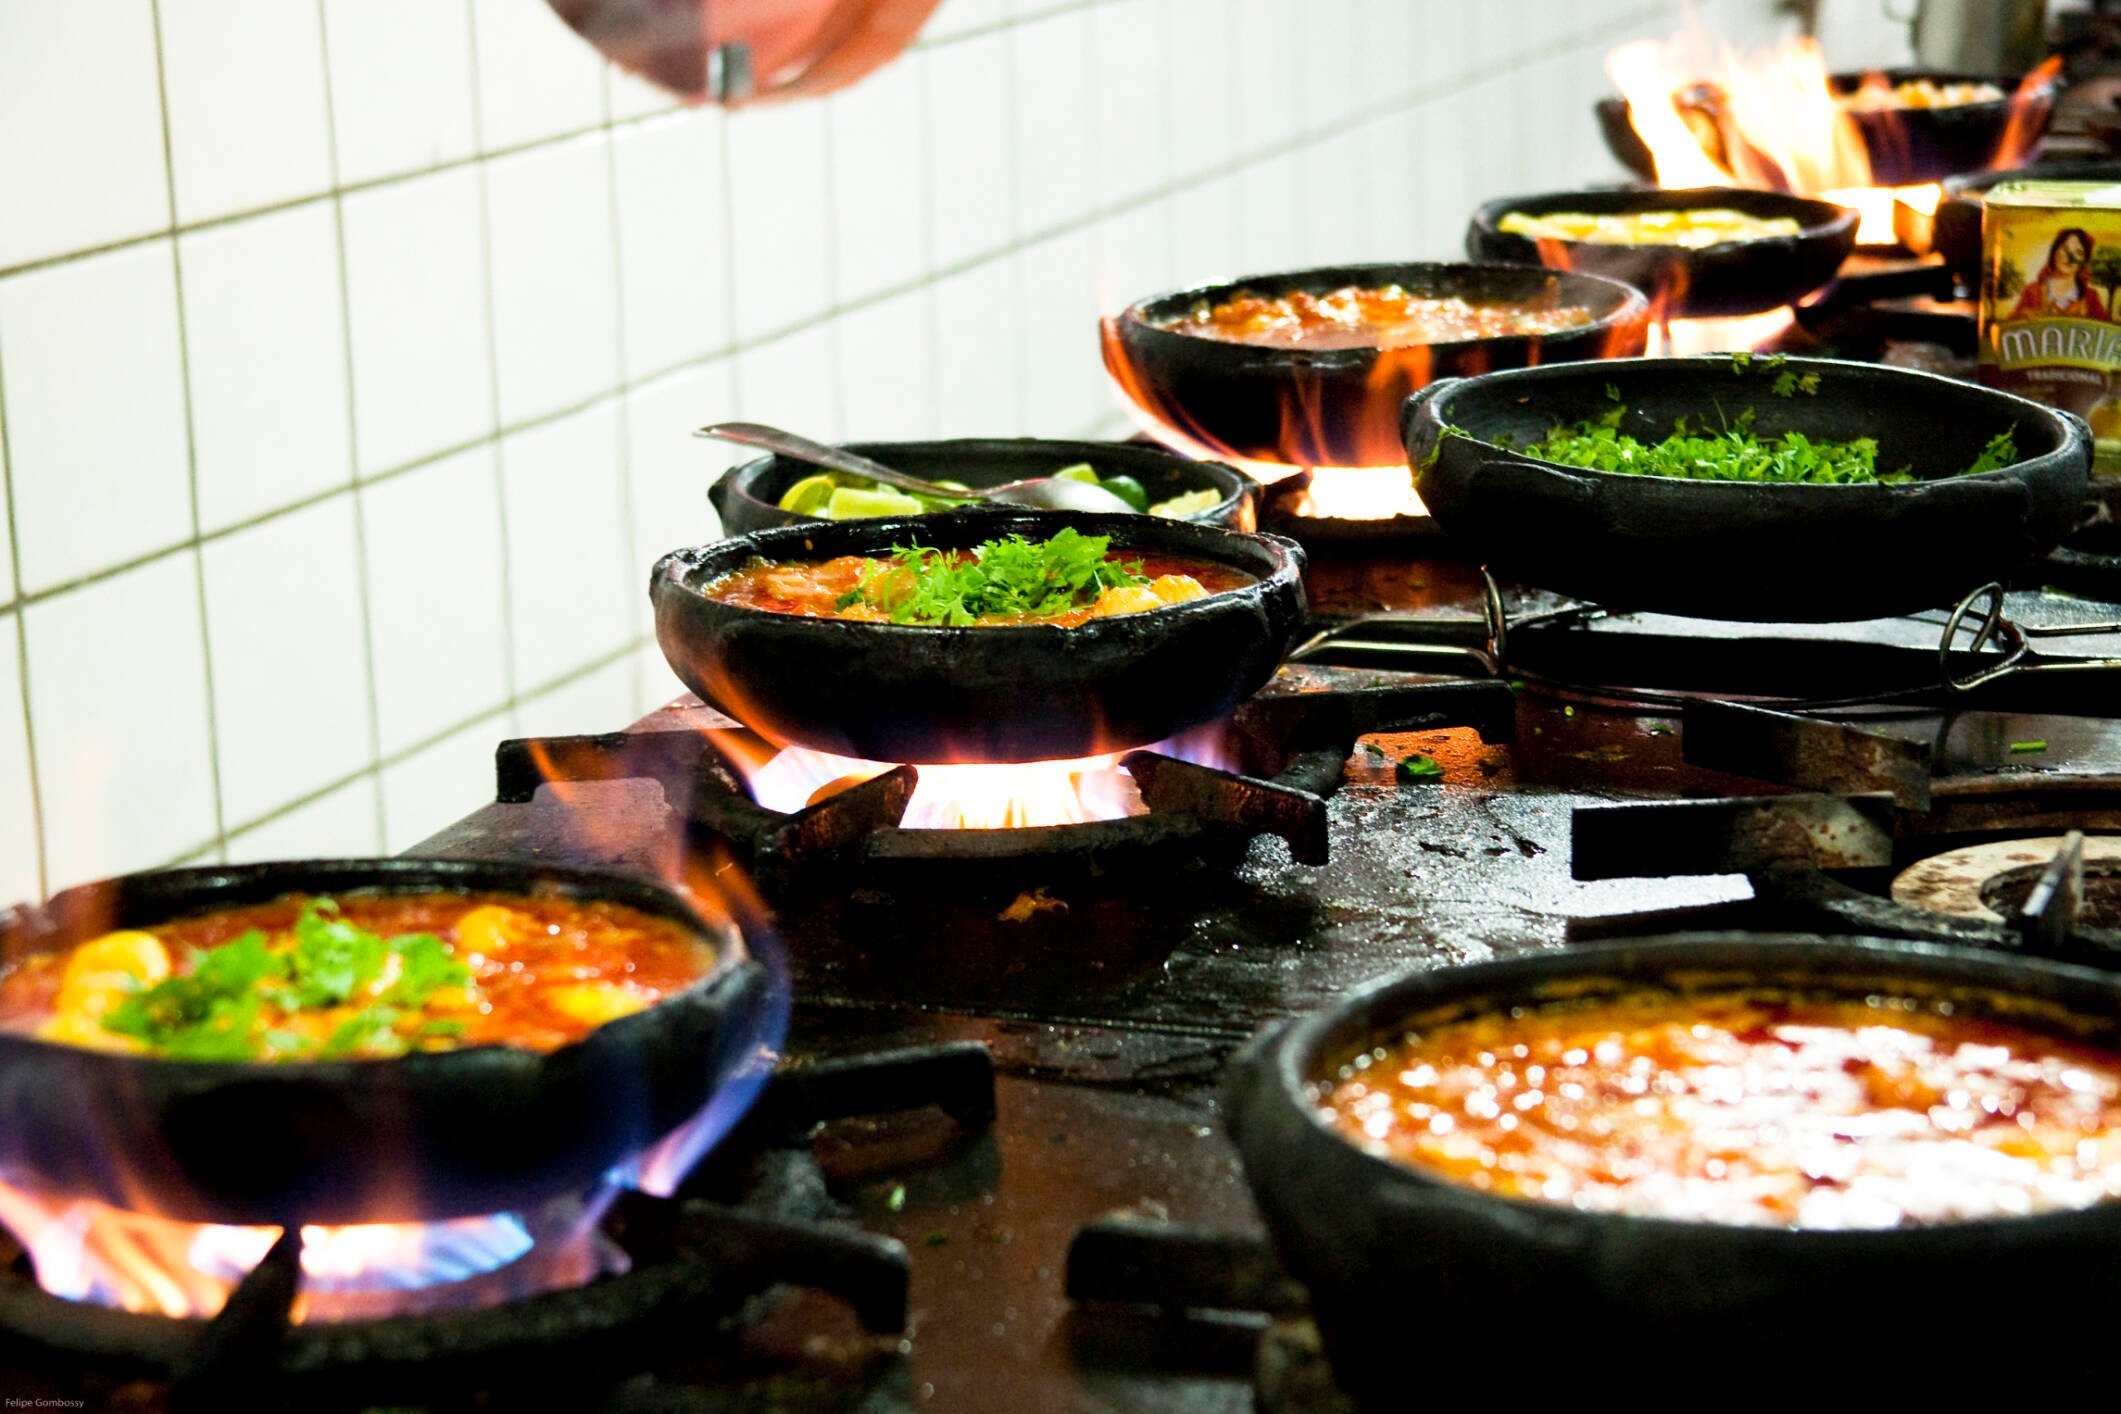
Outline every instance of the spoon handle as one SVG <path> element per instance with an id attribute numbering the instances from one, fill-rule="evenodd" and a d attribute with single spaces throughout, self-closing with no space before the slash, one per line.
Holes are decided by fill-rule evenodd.
<path id="1" fill-rule="evenodd" d="M 757 447 L 789 458 L 856 475 L 909 491 L 960 500 L 979 494 L 946 487 L 897 470 L 850 451 L 820 443 L 768 425 L 743 422 L 724 422 L 698 428 L 695 435 Z"/>

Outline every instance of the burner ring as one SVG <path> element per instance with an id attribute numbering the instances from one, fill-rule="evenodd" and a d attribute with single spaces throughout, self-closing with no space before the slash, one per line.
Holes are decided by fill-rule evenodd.
<path id="1" fill-rule="evenodd" d="M 2051 862 L 2064 843 L 2062 835 L 1999 840 L 1947 851 L 1925 858 L 1895 876 L 1890 895 L 1896 903 L 1939 914 L 1998 924 L 2009 921 L 1989 905 L 1988 886 L 2009 873 L 2039 869 Z M 2121 870 L 2121 836 L 2095 835 L 2084 839 L 2084 859 L 2087 870 L 2110 872 Z"/>

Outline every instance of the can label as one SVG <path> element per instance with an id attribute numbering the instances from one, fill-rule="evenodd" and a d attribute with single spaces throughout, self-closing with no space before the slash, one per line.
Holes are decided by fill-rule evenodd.
<path id="1" fill-rule="evenodd" d="M 2079 414 L 2092 426 L 2104 464 L 2121 463 L 2121 325 L 2115 318 L 2116 295 L 2121 293 L 2121 185 L 2091 182 L 2016 182 L 1997 185 L 1984 204 L 1984 266 L 1980 304 L 1979 371 L 1981 382 Z"/>

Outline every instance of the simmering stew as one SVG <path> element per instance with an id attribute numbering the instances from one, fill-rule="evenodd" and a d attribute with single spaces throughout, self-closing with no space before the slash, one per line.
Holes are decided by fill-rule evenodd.
<path id="1" fill-rule="evenodd" d="M 1174 332 L 1230 342 L 1302 349 L 1389 348 L 1508 336 L 1540 335 L 1591 325 L 1594 316 L 1583 307 L 1539 302 L 1471 301 L 1459 297 L 1414 294 L 1395 284 L 1377 288 L 1349 286 L 1318 294 L 1299 291 L 1273 297 L 1245 291 L 1217 303 L 1202 301 L 1163 327 Z"/>
<path id="2" fill-rule="evenodd" d="M 178 919 L 151 929 L 114 931 L 61 952 L 33 956 L 0 977 L 0 1028 L 85 1047 L 199 1060 L 371 1058 L 491 1043 L 546 1051 L 579 1039 L 604 1023 L 646 1008 L 710 973 L 716 952 L 680 923 L 617 904 L 560 898 L 428 893 L 302 897 Z"/>
<path id="3" fill-rule="evenodd" d="M 933 626 L 1079 625 L 1095 618 L 1146 611 L 1191 601 L 1254 582 L 1245 572 L 1209 561 L 1152 553 L 1111 553 L 1108 536 L 1085 536 L 1066 528 L 1042 543 L 1012 535 L 962 552 L 903 546 L 890 557 L 844 556 L 822 561 L 773 562 L 760 559 L 704 587 L 707 597 L 742 607 L 800 616 Z"/>
<path id="4" fill-rule="evenodd" d="M 1680 998 L 1660 993 L 1513 1011 L 1438 1024 L 1356 1056 L 1316 1088 L 1327 1120 L 1349 1139 L 1415 1167 L 1480 1190 L 1593 1210 L 1731 1224 L 1824 1228 L 1876 1228 L 2089 1206 L 2121 1194 L 2121 1055 L 2022 1026 L 1930 1003 L 1748 992 Z"/>

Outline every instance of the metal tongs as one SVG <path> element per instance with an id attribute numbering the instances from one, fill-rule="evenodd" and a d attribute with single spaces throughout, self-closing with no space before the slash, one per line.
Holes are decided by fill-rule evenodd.
<path id="1" fill-rule="evenodd" d="M 2121 633 L 2121 621 L 2111 620 L 2079 624 L 2032 626 L 2018 624 L 2004 614 L 2004 589 L 2000 583 L 1989 583 L 1962 598 L 1945 622 L 1939 649 L 1939 674 L 1948 693 L 1964 694 L 2008 677 L 2024 674 L 2111 671 L 2121 669 L 2121 657 L 2043 657 L 2031 646 L 2037 640 Z M 1978 601 L 1986 598 L 1987 604 L 1972 632 L 1972 642 L 1963 650 L 1954 647 Z M 1966 671 L 1953 672 L 1954 652 L 1981 655 L 1982 660 Z"/>

